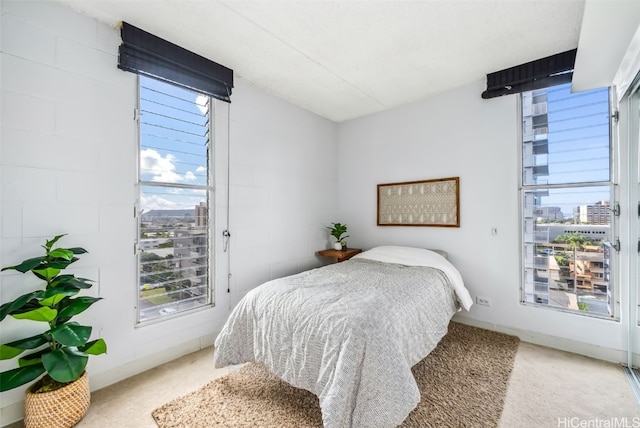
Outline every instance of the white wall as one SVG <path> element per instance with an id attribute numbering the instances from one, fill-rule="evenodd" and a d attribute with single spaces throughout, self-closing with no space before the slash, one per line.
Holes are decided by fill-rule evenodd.
<path id="1" fill-rule="evenodd" d="M 609 2 L 598 0 L 586 0 L 584 10 L 580 33 L 574 73 L 572 80 L 572 90 L 578 92 L 608 86 L 612 86 L 632 41 L 640 26 L 640 2 L 634 1 L 623 1 Z M 625 91 L 628 87 L 630 79 L 626 84 Z M 636 77 L 634 73 L 630 78 Z M 623 82 L 617 81 L 618 85 Z M 634 53 L 638 53 L 637 48 Z"/>
<path id="2" fill-rule="evenodd" d="M 93 357 L 88 364 L 93 390 L 212 343 L 228 314 L 229 308 L 248 290 L 273 277 L 320 265 L 313 252 L 329 244 L 323 228 L 336 212 L 336 124 L 264 94 L 237 79 L 231 106 L 231 266 L 232 270 L 231 293 L 227 293 L 227 261 L 220 238 L 226 225 L 227 104 L 216 102 L 216 131 L 214 149 L 218 184 L 215 203 L 216 307 L 148 326 L 135 327 L 136 265 L 133 247 L 136 231 L 133 209 L 136 198 L 136 125 L 132 118 L 136 100 L 136 76 L 116 68 L 119 31 L 53 2 L 2 1 L 2 32 L 1 77 L 2 110 L 0 156 L 0 266 L 11 265 L 38 254 L 45 239 L 61 233 L 69 233 L 59 244 L 84 247 L 90 252 L 73 265 L 77 274 L 97 281 L 90 293 L 104 298 L 79 318 L 94 327 L 94 335 L 106 339 L 109 354 Z M 0 276 L 0 299 L 3 303 L 35 288 L 38 280 L 7 271 Z M 22 388 L 1 394 L 0 426 L 22 417 Z M 0 329 L 2 343 L 21 337 L 27 329 L 41 333 L 40 327 L 7 318 Z M 0 369 L 14 368 L 15 361 L 3 361 Z"/>
<path id="3" fill-rule="evenodd" d="M 337 213 L 336 141 L 337 125 L 244 85 L 234 90 L 231 117 L 231 214 L 230 230 L 232 234 L 231 273 L 231 306 L 235 304 L 246 292 L 265 281 L 317 267 L 323 261 L 314 255 L 318 250 L 327 248 L 330 242 L 328 232 L 324 229 Z"/>
<path id="4" fill-rule="evenodd" d="M 463 319 L 499 329 L 516 329 L 521 336 L 557 338 L 553 345 L 581 351 L 583 345 L 608 350 L 624 349 L 625 334 L 622 324 L 520 305 L 517 171 L 517 109 L 515 97 L 481 100 L 482 82 L 403 107 L 337 125 L 263 93 L 237 79 L 230 116 L 231 163 L 230 167 L 231 293 L 227 293 L 227 261 L 219 238 L 226 227 L 226 140 L 227 104 L 217 103 L 215 152 L 217 181 L 215 220 L 216 254 L 216 308 L 141 328 L 135 328 L 136 266 L 132 249 L 136 231 L 132 213 L 135 200 L 136 126 L 132 119 L 136 98 L 136 77 L 116 68 L 119 32 L 53 2 L 1 1 L 2 11 L 0 186 L 0 265 L 5 266 L 33 256 L 45 239 L 61 232 L 70 234 L 60 243 L 87 248 L 91 252 L 74 265 L 78 274 L 98 281 L 91 294 L 104 297 L 81 318 L 95 327 L 95 333 L 108 340 L 109 354 L 91 358 L 89 369 L 94 389 L 211 343 L 229 311 L 244 293 L 266 280 L 319 265 L 314 252 L 330 243 L 323 227 L 333 220 L 349 224 L 350 246 L 370 247 L 384 242 L 446 249 L 462 273 L 472 294 L 492 298 L 492 308 L 475 306 Z M 461 177 L 461 229 L 376 227 L 375 184 L 451 176 Z M 0 275 L 0 301 L 6 302 L 35 287 L 35 281 L 7 272 Z M 1 394 L 0 426 L 21 417 L 22 389 Z M 10 319 L 3 322 L 0 337 L 2 343 L 22 335 L 26 325 Z"/>
<path id="5" fill-rule="evenodd" d="M 625 308 L 621 308 L 624 316 L 621 323 L 519 304 L 520 266 L 518 172 L 518 112 L 517 97 L 509 96 L 488 100 L 481 99 L 484 82 L 475 83 L 426 100 L 341 124 L 338 136 L 340 183 L 339 189 L 340 219 L 350 225 L 350 244 L 364 248 L 384 244 L 400 244 L 443 249 L 449 252 L 451 262 L 459 268 L 472 295 L 487 297 L 492 300 L 492 307 L 474 305 L 469 313 L 464 312 L 457 316 L 459 320 L 516 334 L 528 340 L 603 358 L 625 361 L 626 340 L 625 327 L 627 322 Z M 448 177 L 460 176 L 461 228 L 376 227 L 376 184 Z M 491 235 L 491 228 L 497 228 L 498 234 Z"/>

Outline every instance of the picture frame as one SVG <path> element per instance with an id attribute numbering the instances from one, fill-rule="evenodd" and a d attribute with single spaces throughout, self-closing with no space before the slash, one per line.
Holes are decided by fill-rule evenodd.
<path id="1" fill-rule="evenodd" d="M 460 214 L 459 177 L 446 178 L 381 184 L 377 184 L 377 226 L 415 226 L 438 227 L 460 227 Z"/>

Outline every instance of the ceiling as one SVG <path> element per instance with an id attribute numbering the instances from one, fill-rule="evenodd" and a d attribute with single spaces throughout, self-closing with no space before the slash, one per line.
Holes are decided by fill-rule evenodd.
<path id="1" fill-rule="evenodd" d="M 339 1 L 289 0 L 216 1 L 212 0 L 58 0 L 85 14 L 113 26 L 124 21 L 219 63 L 233 69 L 236 77 L 253 86 L 333 121 L 340 122 L 422 99 L 485 78 L 485 74 L 577 47 L 585 1 L 474 0 L 470 1 L 448 0 L 345 0 Z"/>

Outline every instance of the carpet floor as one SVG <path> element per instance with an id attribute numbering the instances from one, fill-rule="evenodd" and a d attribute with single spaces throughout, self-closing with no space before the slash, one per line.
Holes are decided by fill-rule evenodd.
<path id="1" fill-rule="evenodd" d="M 433 352 L 412 368 L 421 393 L 421 401 L 403 423 L 401 427 L 497 427 L 502 410 L 509 379 L 519 342 L 518 338 L 453 322 L 449 325 L 449 331 Z M 190 427 L 322 427 L 321 413 L 317 397 L 307 391 L 295 388 L 277 378 L 260 365 L 251 363 L 228 375 L 212 381 L 200 389 L 170 402 L 154 410 L 152 414 L 159 428 Z"/>

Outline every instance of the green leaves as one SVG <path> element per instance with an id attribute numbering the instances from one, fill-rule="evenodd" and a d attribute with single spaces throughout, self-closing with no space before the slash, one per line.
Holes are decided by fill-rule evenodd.
<path id="1" fill-rule="evenodd" d="M 49 322 L 54 320 L 58 314 L 57 310 L 46 307 L 40 307 L 40 308 L 26 312 L 13 314 L 12 316 L 17 319 L 26 319 L 36 321 Z"/>
<path id="2" fill-rule="evenodd" d="M 43 333 L 38 335 L 4 344 L 0 345 L 0 360 L 4 360 L 13 358 L 21 353 L 25 350 L 37 348 L 47 343 L 48 339 Z"/>
<path id="3" fill-rule="evenodd" d="M 70 318 L 86 310 L 90 306 L 94 303 L 102 299 L 88 296 L 82 296 L 74 299 L 70 299 L 64 302 L 60 305 L 59 316 L 61 320 Z"/>
<path id="4" fill-rule="evenodd" d="M 22 353 L 25 349 L 22 349 L 2 344 L 1 346 L 0 344 L 0 360 L 5 360 L 13 358 L 17 356 Z"/>
<path id="5" fill-rule="evenodd" d="M 47 241 L 43 247 L 46 255 L 28 259 L 17 265 L 5 267 L 1 270 L 15 270 L 22 273 L 30 272 L 44 282 L 42 289 L 25 294 L 11 302 L 0 305 L 0 322 L 9 315 L 16 319 L 43 322 L 48 323 L 48 328 L 44 333 L 0 345 L 0 360 L 8 360 L 18 357 L 18 368 L 0 373 L 0 389 L 4 391 L 20 386 L 35 379 L 46 371 L 52 379 L 62 383 L 74 381 L 84 372 L 89 356 L 106 353 L 107 347 L 103 338 L 88 342 L 92 331 L 92 326 L 84 326 L 70 321 L 74 316 L 83 312 L 101 298 L 88 296 L 76 296 L 82 289 L 88 289 L 93 285 L 91 280 L 62 273 L 68 266 L 78 260 L 77 256 L 88 252 L 82 247 L 62 248 L 52 248 L 63 235 L 59 235 Z M 26 349 L 33 352 L 22 355 Z"/>
<path id="6" fill-rule="evenodd" d="M 92 329 L 90 326 L 82 326 L 75 323 L 68 323 L 57 326 L 49 331 L 54 340 L 63 345 L 68 346 L 81 346 L 85 344 L 90 336 Z"/>
<path id="7" fill-rule="evenodd" d="M 72 296 L 78 293 L 79 289 L 71 288 L 73 289 L 57 288 L 49 289 L 44 293 L 43 298 L 38 302 L 42 306 L 46 306 L 51 307 L 56 305 L 66 297 Z"/>
<path id="8" fill-rule="evenodd" d="M 32 272 L 39 278 L 48 282 L 49 281 L 59 274 L 61 270 L 53 267 L 48 266 L 43 268 L 37 269 L 32 269 Z"/>
<path id="9" fill-rule="evenodd" d="M 51 378 L 59 382 L 70 382 L 79 378 L 86 366 L 88 361 L 88 355 L 80 351 L 74 347 L 65 347 L 52 352 L 48 353 L 42 355 L 42 363 Z"/>
<path id="10" fill-rule="evenodd" d="M 62 237 L 66 235 L 67 234 L 62 234 L 56 236 L 50 240 L 47 240 L 44 247 L 47 252 L 49 252 L 53 245 Z"/>
<path id="11" fill-rule="evenodd" d="M 348 237 L 350 236 L 346 235 L 348 236 L 341 236 L 347 232 L 347 226 L 346 224 L 336 223 L 332 223 L 332 227 L 328 227 L 326 228 L 330 230 L 330 234 L 335 237 L 335 239 L 339 242 Z"/>
<path id="12" fill-rule="evenodd" d="M 60 248 L 49 251 L 47 255 L 50 257 L 57 258 L 61 258 L 70 261 L 74 258 L 73 257 L 74 253 L 71 250 L 67 249 Z"/>
<path id="13" fill-rule="evenodd" d="M 34 364 L 0 373 L 0 392 L 4 392 L 25 384 L 34 380 L 44 373 L 46 369 L 43 364 Z"/>
<path id="14" fill-rule="evenodd" d="M 51 352 L 51 350 L 47 348 L 38 351 L 24 356 L 18 359 L 18 363 L 19 367 L 25 367 L 29 365 L 41 364 L 41 359 L 43 354 L 46 353 Z"/>
<path id="15" fill-rule="evenodd" d="M 12 302 L 4 303 L 0 308 L 0 322 L 8 315 L 23 308 L 28 303 L 33 299 L 37 298 L 43 294 L 43 291 L 33 291 L 35 292 L 28 293 L 19 297 Z"/>
<path id="16" fill-rule="evenodd" d="M 83 278 L 78 278 L 73 275 L 59 275 L 49 283 L 49 288 L 57 288 L 70 289 L 74 288 L 79 289 L 87 289 L 92 286 L 91 282 L 93 281 Z"/>
<path id="17" fill-rule="evenodd" d="M 578 248 L 583 245 L 591 243 L 591 240 L 583 235 L 579 232 L 564 232 L 555 238 L 553 242 L 563 243 L 567 243 L 570 248 Z"/>
<path id="18" fill-rule="evenodd" d="M 45 260 L 45 257 L 39 257 L 35 258 L 27 259 L 18 265 L 6 267 L 1 269 L 1 271 L 9 270 L 13 269 L 18 271 L 22 273 L 25 273 L 36 267 Z"/>
<path id="19" fill-rule="evenodd" d="M 78 348 L 79 350 L 88 354 L 95 355 L 99 355 L 107 352 L 107 347 L 106 342 L 102 339 L 98 339 L 91 342 L 89 342 L 85 345 Z"/>

